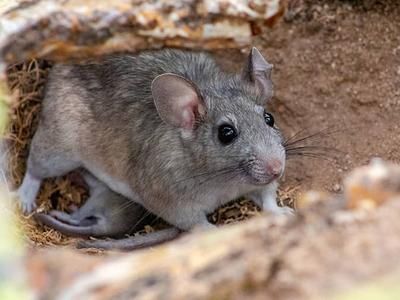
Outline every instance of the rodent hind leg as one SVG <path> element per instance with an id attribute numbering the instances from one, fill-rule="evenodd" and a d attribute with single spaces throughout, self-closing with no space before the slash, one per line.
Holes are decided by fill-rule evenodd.
<path id="1" fill-rule="evenodd" d="M 280 207 L 277 203 L 277 192 L 278 184 L 276 180 L 265 187 L 259 190 L 250 193 L 246 196 L 257 204 L 263 211 L 267 211 L 279 215 L 294 215 L 295 211 L 291 208 L 287 206 Z"/>
<path id="2" fill-rule="evenodd" d="M 79 162 L 78 162 L 72 158 L 73 157 L 56 146 L 52 147 L 47 144 L 50 142 L 42 142 L 42 140 L 47 138 L 42 136 L 42 134 L 39 130 L 32 141 L 31 147 L 27 163 L 27 169 L 21 185 L 18 189 L 17 193 L 22 212 L 25 214 L 31 213 L 36 207 L 36 198 L 40 188 L 42 180 L 46 178 L 54 177 L 63 175 L 79 167 Z"/>
<path id="3" fill-rule="evenodd" d="M 101 182 L 95 183 L 95 178 L 91 176 L 92 182 L 88 182 L 88 186 L 95 185 L 91 190 L 91 195 L 82 207 L 70 214 L 63 212 L 54 210 L 47 214 L 36 214 L 35 217 L 38 221 L 67 235 L 73 236 L 86 237 L 90 236 L 99 237 L 117 237 L 128 233 L 134 229 L 140 222 L 143 216 L 147 213 L 141 206 L 130 200 L 112 191 Z"/>

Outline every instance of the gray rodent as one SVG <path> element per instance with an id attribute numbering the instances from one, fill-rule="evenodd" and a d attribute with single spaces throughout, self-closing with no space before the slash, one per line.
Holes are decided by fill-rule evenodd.
<path id="1" fill-rule="evenodd" d="M 293 213 L 289 207 L 277 207 L 276 198 L 277 180 L 282 175 L 285 165 L 285 151 L 281 134 L 272 117 L 264 108 L 274 93 L 271 78 L 272 65 L 267 62 L 256 48 L 252 48 L 242 72 L 238 74 L 229 74 L 222 71 L 208 54 L 170 49 L 143 52 L 138 55 L 121 54 L 108 56 L 102 59 L 73 64 L 57 64 L 51 70 L 47 84 L 38 128 L 31 143 L 26 173 L 18 192 L 22 209 L 26 214 L 35 210 L 35 200 L 43 179 L 62 175 L 81 167 L 91 174 L 91 196 L 85 207 L 71 215 L 52 211 L 50 215 L 38 214 L 39 220 L 67 234 L 90 236 L 114 236 L 122 234 L 137 223 L 142 207 L 173 225 L 175 232 L 190 230 L 196 226 L 213 228 L 206 216 L 222 204 L 241 196 L 247 196 L 264 210 L 287 214 Z M 129 213 L 106 213 L 115 210 L 127 199 L 134 202 Z"/>

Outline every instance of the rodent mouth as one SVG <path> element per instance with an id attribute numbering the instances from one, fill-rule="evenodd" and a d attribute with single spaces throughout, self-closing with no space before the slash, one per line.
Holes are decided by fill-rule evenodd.
<path id="1" fill-rule="evenodd" d="M 273 181 L 278 179 L 282 176 L 281 175 L 263 176 L 256 176 L 252 175 L 251 178 L 253 182 L 253 184 L 258 186 L 259 185 L 267 185 L 269 184 Z"/>
<path id="2" fill-rule="evenodd" d="M 277 175 L 273 175 L 269 176 L 265 174 L 260 174 L 255 173 L 250 170 L 246 170 L 244 176 L 247 182 L 252 185 L 259 186 L 267 185 L 274 181 L 275 180 L 279 179 L 282 175 L 283 174 Z"/>
<path id="3" fill-rule="evenodd" d="M 256 168 L 254 168 L 254 165 L 244 164 L 243 163 L 242 168 L 243 172 L 247 182 L 250 184 L 254 185 L 259 186 L 267 185 L 276 180 L 277 180 L 283 176 L 283 171 L 279 174 L 269 174 L 260 170 Z"/>

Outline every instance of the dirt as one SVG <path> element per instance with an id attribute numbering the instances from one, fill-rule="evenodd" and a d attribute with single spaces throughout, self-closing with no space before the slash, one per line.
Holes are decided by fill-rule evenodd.
<path id="1" fill-rule="evenodd" d="M 274 66 L 273 79 L 275 86 L 275 96 L 270 106 L 286 138 L 301 130 L 309 134 L 325 129 L 337 132 L 314 140 L 311 144 L 337 149 L 333 161 L 303 157 L 288 161 L 286 174 L 283 180 L 283 188 L 296 187 L 300 190 L 321 189 L 337 193 L 342 192 L 342 180 L 346 173 L 356 166 L 366 164 L 372 157 L 380 157 L 396 162 L 400 162 L 400 130 L 398 120 L 400 109 L 400 7 L 396 1 L 290 1 L 294 6 L 284 20 L 271 29 L 267 29 L 254 43 Z M 237 51 L 219 53 L 220 60 L 230 69 L 240 65 L 244 60 L 244 54 Z M 326 156 L 332 157 L 332 151 L 325 151 Z"/>

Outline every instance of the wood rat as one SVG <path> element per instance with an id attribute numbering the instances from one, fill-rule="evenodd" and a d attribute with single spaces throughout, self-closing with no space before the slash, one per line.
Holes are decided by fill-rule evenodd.
<path id="1" fill-rule="evenodd" d="M 106 57 L 99 61 L 87 61 L 83 63 L 54 65 L 49 75 L 38 128 L 31 143 L 26 173 L 18 192 L 22 210 L 27 214 L 35 210 L 35 200 L 43 178 L 63 175 L 77 168 L 84 168 L 90 175 L 90 198 L 82 208 L 73 214 L 52 211 L 49 215 L 37 214 L 38 219 L 66 234 L 89 236 L 112 236 L 123 234 L 137 222 L 142 207 L 173 225 L 175 232 L 190 230 L 195 227 L 214 227 L 207 219 L 207 215 L 224 203 L 241 196 L 247 196 L 264 210 L 287 214 L 293 212 L 287 207 L 278 207 L 276 201 L 277 179 L 282 175 L 285 165 L 285 151 L 281 134 L 274 122 L 274 118 L 264 107 L 272 97 L 273 89 L 271 78 L 272 65 L 267 62 L 256 48 L 252 48 L 242 72 L 238 74 L 223 73 L 209 54 L 169 49 L 142 52 L 138 55 L 119 54 Z M 118 209 L 126 200 L 134 204 L 125 210 Z"/>

